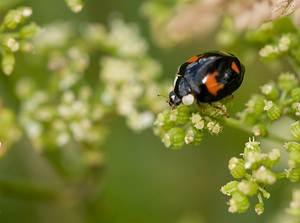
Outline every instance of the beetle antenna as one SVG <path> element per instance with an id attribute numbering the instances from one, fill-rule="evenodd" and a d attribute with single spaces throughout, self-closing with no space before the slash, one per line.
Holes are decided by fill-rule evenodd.
<path id="1" fill-rule="evenodd" d="M 169 99 L 167 96 L 159 94 L 156 95 L 162 97 L 163 97 L 167 99 Z"/>
<path id="2" fill-rule="evenodd" d="M 157 96 L 163 97 L 167 99 L 167 101 L 165 102 L 169 103 L 169 97 L 165 96 L 166 95 L 157 94 Z"/>

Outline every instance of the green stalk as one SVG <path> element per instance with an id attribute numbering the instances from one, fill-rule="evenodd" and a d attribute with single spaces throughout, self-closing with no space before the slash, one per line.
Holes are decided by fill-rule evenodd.
<path id="1" fill-rule="evenodd" d="M 230 127 L 245 131 L 246 132 L 253 135 L 252 128 L 244 124 L 238 120 L 233 118 L 226 118 L 224 119 L 223 120 L 225 125 L 230 126 Z M 288 139 L 280 137 L 280 136 L 270 133 L 269 132 L 266 138 L 267 138 L 282 144 L 288 141 Z"/>
<path id="2" fill-rule="evenodd" d="M 3 196 L 21 199 L 28 200 L 50 201 L 59 201 L 63 200 L 63 195 L 66 191 L 61 188 L 55 187 L 49 187 L 39 185 L 35 185 L 27 183 L 20 182 L 16 182 L 0 179 L 0 195 Z"/>

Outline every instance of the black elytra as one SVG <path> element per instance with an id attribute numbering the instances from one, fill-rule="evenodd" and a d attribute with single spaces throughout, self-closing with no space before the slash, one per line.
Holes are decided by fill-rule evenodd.
<path id="1" fill-rule="evenodd" d="M 233 54 L 222 51 L 216 51 L 212 52 L 208 52 L 192 57 L 180 66 L 178 74 L 176 76 L 174 83 L 174 90 L 169 93 L 169 102 L 170 106 L 175 107 L 182 103 L 185 104 L 191 104 L 195 98 L 198 104 L 200 102 L 211 103 L 220 100 L 230 95 L 239 88 L 244 78 L 245 68 Z"/>

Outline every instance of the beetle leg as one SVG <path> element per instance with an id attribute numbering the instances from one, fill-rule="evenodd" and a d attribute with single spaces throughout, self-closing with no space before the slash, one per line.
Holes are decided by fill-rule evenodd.
<path id="1" fill-rule="evenodd" d="M 209 103 L 209 105 L 210 105 L 216 109 L 221 110 L 224 115 L 228 118 L 229 118 L 229 116 L 223 108 L 212 104 L 213 103 Z"/>

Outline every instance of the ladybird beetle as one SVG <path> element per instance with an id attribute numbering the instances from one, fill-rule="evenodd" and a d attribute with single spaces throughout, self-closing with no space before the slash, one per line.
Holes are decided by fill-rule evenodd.
<path id="1" fill-rule="evenodd" d="M 208 52 L 194 56 L 181 65 L 174 81 L 174 90 L 170 92 L 168 103 L 174 108 L 182 103 L 186 105 L 189 105 L 193 103 L 196 98 L 196 103 L 202 102 L 209 103 L 220 100 L 230 95 L 239 88 L 243 80 L 245 69 L 238 59 L 233 54 L 222 51 L 217 51 L 215 52 Z"/>

